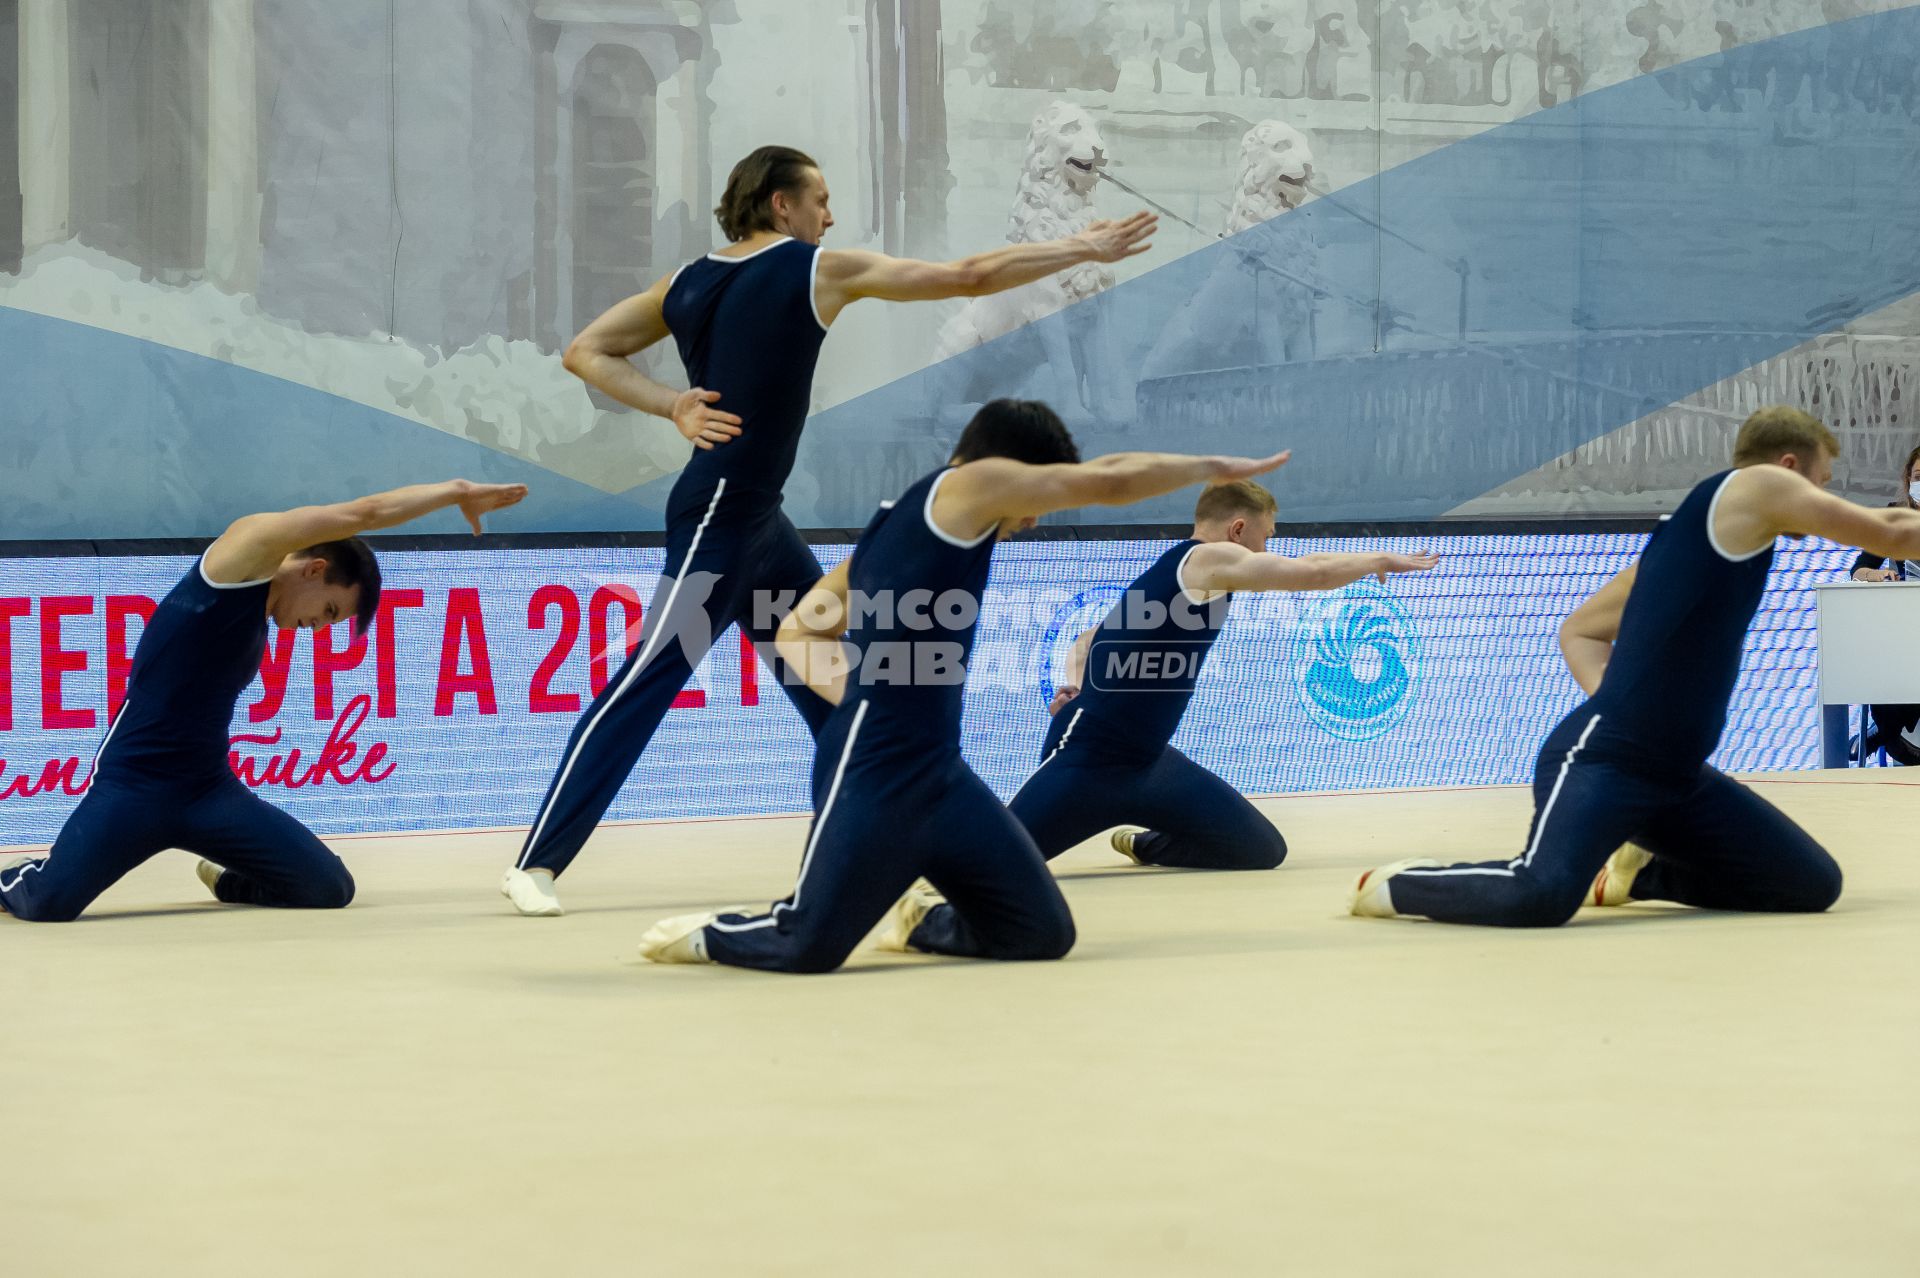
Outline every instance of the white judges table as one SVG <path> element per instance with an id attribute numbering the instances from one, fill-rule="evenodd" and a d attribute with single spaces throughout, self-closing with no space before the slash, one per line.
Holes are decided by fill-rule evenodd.
<path id="1" fill-rule="evenodd" d="M 1822 767 L 1847 767 L 1850 736 L 1849 709 L 1852 705 L 1920 703 L 1920 605 L 1920 582 L 1856 582 L 1851 580 L 1816 585 L 1818 682 L 1816 695 L 1821 708 Z"/>

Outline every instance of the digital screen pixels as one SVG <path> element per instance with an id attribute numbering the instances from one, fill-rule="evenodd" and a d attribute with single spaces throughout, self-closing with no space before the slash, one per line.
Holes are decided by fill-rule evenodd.
<path id="1" fill-rule="evenodd" d="M 664 559 L 658 548 L 383 553 L 390 617 L 362 645 L 332 633 L 269 636 L 269 660 L 280 659 L 275 687 L 256 679 L 236 710 L 234 761 L 261 794 L 322 833 L 527 826 L 531 821 L 576 719 L 634 645 Z M 1248 794 L 1527 782 L 1539 741 L 1581 698 L 1557 651 L 1559 621 L 1639 552 L 1643 535 L 1571 533 L 1516 536 L 1276 540 L 1279 553 L 1434 549 L 1444 556 L 1435 572 L 1359 583 L 1338 593 L 1238 598 L 1173 744 Z M 45 845 L 77 802 L 106 727 L 110 687 L 140 633 L 139 600 L 159 600 L 194 562 L 186 557 L 0 559 L 0 624 L 5 625 L 0 704 L 0 845 Z M 1031 540 L 999 546 L 969 676 L 963 752 L 996 793 L 1009 798 L 1036 766 L 1067 647 L 1170 542 Z M 812 743 L 774 679 L 731 632 L 716 643 L 606 816 L 612 821 L 806 812 Z M 1717 765 L 1733 772 L 1817 766 L 1813 584 L 1843 578 L 1852 553 L 1827 543 L 1782 542 L 1748 642 Z M 851 547 L 821 545 L 814 552 L 831 568 Z"/>

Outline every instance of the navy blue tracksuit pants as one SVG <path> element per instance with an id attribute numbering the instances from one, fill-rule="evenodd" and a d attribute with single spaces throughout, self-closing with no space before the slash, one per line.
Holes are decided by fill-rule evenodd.
<path id="1" fill-rule="evenodd" d="M 0 905 L 23 921 L 69 922 L 131 869 L 165 850 L 177 847 L 225 867 L 214 894 L 224 902 L 291 908 L 333 909 L 347 906 L 354 896 L 354 881 L 339 858 L 299 821 L 253 794 L 238 778 L 229 775 L 196 785 L 157 779 L 96 780 L 66 823 L 47 856 L 0 872 Z"/>
<path id="2" fill-rule="evenodd" d="M 641 643 L 575 724 L 517 864 L 523 869 L 544 868 L 559 876 L 574 859 L 628 778 L 674 700 L 714 642 L 736 623 L 746 632 L 815 737 L 833 707 L 801 683 L 789 681 L 772 643 L 780 618 L 756 604 L 755 594 L 788 595 L 788 606 L 823 575 L 818 560 L 780 509 L 744 503 L 737 510 L 716 493 L 700 520 L 683 520 L 669 530 L 666 569 L 643 616 Z"/>
<path id="3" fill-rule="evenodd" d="M 1043 856 L 1050 860 L 1090 837 L 1119 823 L 1146 827 L 1133 843 L 1135 855 L 1144 862 L 1160 866 L 1218 869 L 1273 869 L 1283 862 L 1288 848 L 1278 829 L 1229 784 L 1170 746 L 1150 741 L 1143 746 L 1083 714 L 1070 703 L 1055 715 L 1044 744 L 1041 765 L 1009 803 L 1010 810 L 1032 835 Z"/>
<path id="4" fill-rule="evenodd" d="M 1586 899 L 1594 877 L 1622 843 L 1635 842 L 1655 855 L 1634 880 L 1631 894 L 1637 899 L 1671 901 L 1708 909 L 1778 912 L 1819 912 L 1834 904 L 1841 892 L 1842 872 L 1829 854 L 1792 820 L 1741 784 L 1705 764 L 1687 775 L 1639 770 L 1628 760 L 1598 755 L 1580 744 L 1592 716 L 1573 716 L 1551 734 L 1537 761 L 1533 785 L 1536 805 L 1525 852 L 1510 860 L 1405 870 L 1395 875 L 1388 888 L 1396 912 L 1450 922 L 1505 926 L 1555 926 L 1568 921 Z"/>
<path id="5" fill-rule="evenodd" d="M 890 719 L 863 700 L 836 712 L 821 735 L 813 775 L 815 815 L 794 892 L 762 915 L 724 914 L 704 930 L 708 956 L 718 963 L 774 971 L 815 974 L 836 969 L 917 878 L 926 877 L 951 903 L 930 913 L 911 937 L 914 948 L 931 953 L 1010 960 L 1060 958 L 1073 947 L 1075 933 L 1070 911 L 1032 839 L 961 757 L 957 744 L 931 739 L 921 725 Z"/>

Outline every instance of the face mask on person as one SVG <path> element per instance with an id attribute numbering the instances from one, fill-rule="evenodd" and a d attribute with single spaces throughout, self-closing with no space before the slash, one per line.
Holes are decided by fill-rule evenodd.
<path id="1" fill-rule="evenodd" d="M 1920 504 L 1920 481 L 1915 481 L 1909 485 L 1909 493 L 1911 498 L 1916 504 Z"/>

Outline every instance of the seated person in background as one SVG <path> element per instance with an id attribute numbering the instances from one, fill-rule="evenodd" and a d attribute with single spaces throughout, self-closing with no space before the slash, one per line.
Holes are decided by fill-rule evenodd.
<path id="1" fill-rule="evenodd" d="M 1877 750 L 1884 750 L 1892 760 L 1903 766 L 1920 765 L 1920 705 L 1877 705 L 1868 707 L 1871 726 L 1856 755 L 1863 761 Z M 1892 560 L 1862 550 L 1853 563 L 1851 575 L 1855 581 L 1870 582 L 1920 580 L 1920 565 L 1910 560 Z M 1920 446 L 1907 455 L 1900 479 L 1900 493 L 1891 506 L 1920 510 Z"/>
<path id="2" fill-rule="evenodd" d="M 1908 560 L 1889 561 L 1884 557 L 1863 550 L 1855 559 L 1851 572 L 1852 578 L 1857 581 L 1896 581 L 1920 578 L 1920 565 Z M 1889 506 L 1920 510 L 1920 447 L 1916 447 L 1908 455 L 1901 474 L 1899 495 Z"/>

